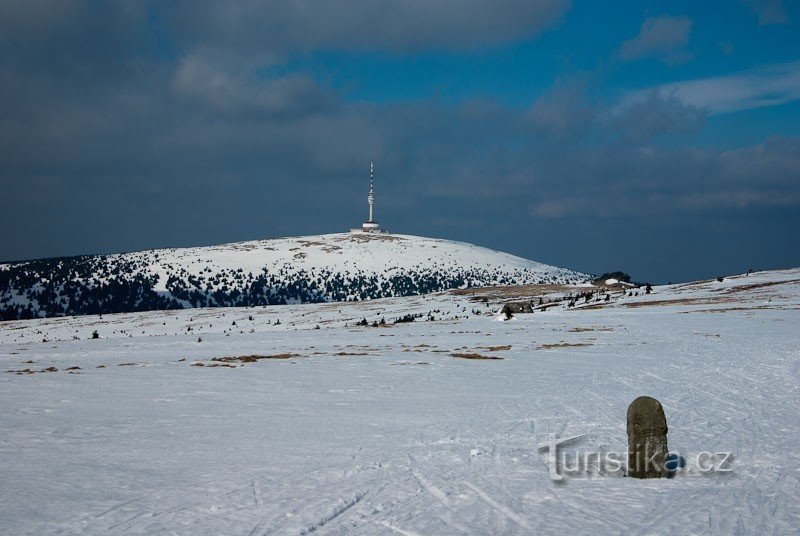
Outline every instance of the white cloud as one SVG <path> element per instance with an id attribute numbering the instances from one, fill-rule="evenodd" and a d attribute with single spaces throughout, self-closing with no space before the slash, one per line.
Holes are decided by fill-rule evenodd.
<path id="1" fill-rule="evenodd" d="M 770 106 L 780 105 L 800 99 L 800 62 L 782 63 L 726 76 L 682 81 L 631 93 L 624 100 L 625 106 L 645 99 L 655 90 L 658 94 L 676 98 L 685 104 L 707 111 L 711 116 Z"/>

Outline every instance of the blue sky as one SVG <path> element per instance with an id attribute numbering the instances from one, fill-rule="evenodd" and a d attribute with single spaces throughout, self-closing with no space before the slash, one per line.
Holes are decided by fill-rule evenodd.
<path id="1" fill-rule="evenodd" d="M 368 162 L 375 159 L 378 176 L 378 215 L 392 231 L 469 241 L 550 263 L 597 273 L 621 269 L 644 281 L 680 280 L 748 270 L 800 265 L 800 30 L 800 1 L 756 0 L 713 2 L 520 0 L 292 1 L 183 1 L 0 0 L 0 182 L 6 203 L 1 218 L 0 258 L 12 259 L 191 245 L 345 230 L 362 219 Z"/>

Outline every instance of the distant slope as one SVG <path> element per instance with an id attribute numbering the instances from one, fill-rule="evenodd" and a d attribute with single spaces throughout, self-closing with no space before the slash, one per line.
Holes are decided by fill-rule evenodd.
<path id="1" fill-rule="evenodd" d="M 354 301 L 395 296 L 404 296 L 472 286 L 547 283 L 578 283 L 589 279 L 585 274 L 532 261 L 466 243 L 404 235 L 368 235 L 343 233 L 245 242 L 206 247 L 152 250 L 135 253 L 58 258 L 0 264 L 0 319 L 7 320 L 24 318 L 202 307 L 218 307 L 337 301 Z"/>

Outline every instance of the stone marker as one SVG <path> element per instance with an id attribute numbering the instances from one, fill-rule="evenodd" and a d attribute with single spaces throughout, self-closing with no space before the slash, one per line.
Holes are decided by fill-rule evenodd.
<path id="1" fill-rule="evenodd" d="M 627 413 L 628 456 L 628 476 L 636 478 L 659 478 L 668 476 L 668 470 L 666 465 L 668 453 L 667 438 L 668 429 L 663 408 L 660 402 L 653 398 L 641 395 L 630 404 Z"/>

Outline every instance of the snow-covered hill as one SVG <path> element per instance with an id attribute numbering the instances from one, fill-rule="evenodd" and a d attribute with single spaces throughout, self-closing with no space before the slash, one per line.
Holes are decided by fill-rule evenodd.
<path id="1" fill-rule="evenodd" d="M 236 243 L 207 247 L 153 250 L 133 253 L 46 259 L 0 265 L 0 320 L 24 318 L 201 307 L 238 306 L 335 301 L 356 301 L 386 297 L 416 295 L 448 289 L 475 286 L 546 283 L 580 283 L 589 277 L 571 270 L 555 267 L 466 243 L 404 235 L 350 234 L 345 233 Z"/>

